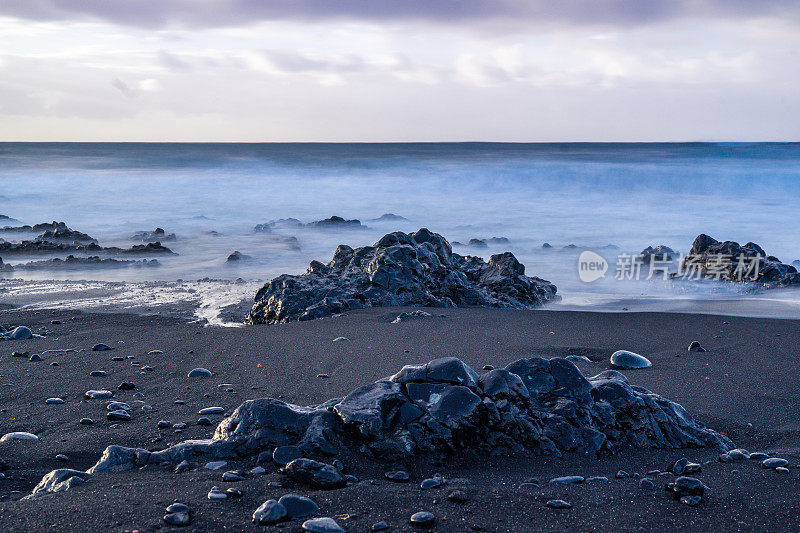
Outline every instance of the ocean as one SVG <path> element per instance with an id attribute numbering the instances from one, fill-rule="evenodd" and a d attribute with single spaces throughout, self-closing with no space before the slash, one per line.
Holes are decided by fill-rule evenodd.
<path id="1" fill-rule="evenodd" d="M 366 144 L 0 143 L 0 213 L 28 224 L 57 220 L 96 238 L 103 246 L 131 246 L 131 234 L 160 227 L 178 238 L 165 244 L 179 255 L 159 258 L 159 267 L 57 271 L 19 271 L 5 274 L 0 299 L 32 306 L 79 300 L 85 307 L 143 306 L 151 310 L 182 298 L 205 310 L 198 315 L 213 319 L 220 308 L 252 295 L 263 282 L 281 273 L 302 273 L 313 258 L 327 263 L 337 245 L 366 246 L 390 231 L 429 228 L 455 243 L 497 237 L 509 240 L 484 247 L 454 246 L 455 252 L 483 257 L 509 250 L 527 267 L 527 272 L 557 284 L 564 309 L 684 309 L 675 302 L 719 299 L 718 312 L 735 306 L 742 314 L 800 316 L 800 299 L 795 291 L 775 291 L 759 295 L 743 294 L 738 287 L 717 283 L 681 285 L 662 280 L 625 282 L 614 279 L 615 256 L 662 244 L 687 253 L 695 236 L 704 232 L 720 240 L 753 241 L 788 264 L 800 256 L 800 143 L 583 144 L 431 143 Z M 327 230 L 307 228 L 275 229 L 272 235 L 254 232 L 255 225 L 289 217 L 305 223 L 334 216 L 360 220 L 367 228 Z M 604 279 L 587 284 L 578 277 L 577 256 L 586 248 L 607 257 L 611 268 Z M 232 264 L 225 260 L 235 249 L 250 257 Z M 2 257 L 12 265 L 43 257 Z M 390 212 L 406 220 L 376 220 Z"/>

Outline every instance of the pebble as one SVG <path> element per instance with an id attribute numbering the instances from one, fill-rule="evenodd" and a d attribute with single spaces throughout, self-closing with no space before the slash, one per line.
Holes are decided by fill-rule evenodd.
<path id="1" fill-rule="evenodd" d="M 92 346 L 91 350 L 94 351 L 105 351 L 112 350 L 113 348 L 107 345 L 102 343 L 99 343 Z"/>
<path id="2" fill-rule="evenodd" d="M 30 353 L 27 351 L 12 351 L 12 357 L 22 357 L 26 358 L 30 356 Z"/>
<path id="3" fill-rule="evenodd" d="M 612 354 L 610 361 L 613 366 L 618 368 L 627 369 L 647 368 L 652 366 L 652 363 L 646 358 L 638 354 L 625 350 L 618 350 Z"/>
<path id="4" fill-rule="evenodd" d="M 45 403 L 50 405 L 63 404 L 65 403 L 63 399 L 61 398 L 56 397 L 52 397 L 45 400 Z"/>
<path id="5" fill-rule="evenodd" d="M 647 490 L 653 490 L 655 489 L 655 485 L 653 481 L 648 478 L 642 478 L 639 482 L 639 488 Z"/>
<path id="6" fill-rule="evenodd" d="M 764 468 L 774 469 L 778 467 L 785 467 L 789 464 L 788 460 L 781 458 L 770 458 L 763 461 L 762 464 Z"/>
<path id="7" fill-rule="evenodd" d="M 384 521 L 380 521 L 378 522 L 377 522 L 371 526 L 371 531 L 375 532 L 384 531 L 388 529 L 390 529 L 389 528 L 388 524 Z"/>
<path id="8" fill-rule="evenodd" d="M 706 487 L 699 479 L 691 477 L 681 476 L 676 479 L 674 483 L 667 485 L 671 489 L 674 495 L 678 499 L 689 496 L 694 496 L 703 497 Z"/>
<path id="9" fill-rule="evenodd" d="M 680 498 L 680 501 L 685 504 L 692 507 L 698 506 L 702 500 L 702 496 L 685 496 Z"/>
<path id="10" fill-rule="evenodd" d="M 85 397 L 88 399 L 105 399 L 113 397 L 113 392 L 108 390 L 90 390 L 85 392 Z"/>
<path id="11" fill-rule="evenodd" d="M 199 417 L 196 423 L 199 426 L 211 426 L 212 424 L 211 420 L 209 418 L 205 417 L 201 417 L 200 419 Z"/>
<path id="12" fill-rule="evenodd" d="M 728 456 L 734 461 L 740 461 L 749 459 L 751 455 L 747 450 L 738 448 L 732 450 L 728 452 Z"/>
<path id="13" fill-rule="evenodd" d="M 38 354 L 32 354 L 29 359 L 30 362 L 40 362 L 42 359 L 40 355 Z"/>
<path id="14" fill-rule="evenodd" d="M 271 499 L 266 501 L 254 511 L 252 518 L 254 523 L 261 525 L 271 525 L 282 521 L 286 519 L 288 514 L 286 508 L 280 503 L 273 499 Z"/>
<path id="15" fill-rule="evenodd" d="M 702 466 L 699 464 L 690 462 L 687 458 L 681 458 L 673 464 L 670 470 L 676 475 L 681 476 L 685 474 L 688 474 L 700 472 L 702 470 Z"/>
<path id="16" fill-rule="evenodd" d="M 107 372 L 102 370 L 95 370 L 90 372 L 90 376 L 95 377 L 103 377 L 107 375 Z"/>
<path id="17" fill-rule="evenodd" d="M 285 509 L 289 518 L 301 518 L 315 513 L 320 508 L 313 500 L 303 496 L 295 494 L 287 494 L 278 499 L 279 502 Z"/>
<path id="18" fill-rule="evenodd" d="M 787 468 L 782 466 L 778 466 L 773 469 L 778 473 L 787 474 L 791 471 Z"/>
<path id="19" fill-rule="evenodd" d="M 163 518 L 164 522 L 165 522 L 171 525 L 180 527 L 188 525 L 190 522 L 190 516 L 188 512 L 184 511 L 175 512 L 166 514 Z"/>
<path id="20" fill-rule="evenodd" d="M 697 341 L 692 341 L 688 347 L 688 351 L 691 352 L 706 352 L 706 349 L 702 347 L 702 345 Z"/>
<path id="21" fill-rule="evenodd" d="M 131 407 L 126 403 L 113 401 L 115 402 L 109 402 L 106 407 L 108 411 L 114 411 L 121 410 L 130 411 Z"/>
<path id="22" fill-rule="evenodd" d="M 229 488 L 224 492 L 231 498 L 241 498 L 244 494 L 242 490 L 235 488 Z"/>
<path id="23" fill-rule="evenodd" d="M 630 474 L 627 472 L 623 470 L 619 470 L 615 475 L 615 478 L 618 479 L 624 479 L 630 477 Z"/>
<path id="24" fill-rule="evenodd" d="M 227 499 L 228 495 L 221 491 L 218 486 L 213 486 L 206 497 L 210 500 L 220 500 Z"/>
<path id="25" fill-rule="evenodd" d="M 575 475 L 573 476 L 568 476 L 558 477 L 550 480 L 550 483 L 575 484 L 585 482 L 585 477 Z"/>
<path id="26" fill-rule="evenodd" d="M 131 382 L 123 382 L 118 385 L 118 390 L 131 390 L 135 389 L 135 384 Z"/>
<path id="27" fill-rule="evenodd" d="M 131 416 L 129 412 L 125 410 L 120 409 L 120 410 L 111 411 L 107 413 L 107 419 L 117 421 L 131 421 Z"/>
<path id="28" fill-rule="evenodd" d="M 225 411 L 223 407 L 220 407 L 216 406 L 214 407 L 210 407 L 204 408 L 199 410 L 198 414 L 204 415 L 215 414 L 221 414 Z"/>
<path id="29" fill-rule="evenodd" d="M 607 477 L 603 476 L 591 476 L 584 481 L 589 482 L 610 482 L 610 481 Z"/>
<path id="30" fill-rule="evenodd" d="M 406 471 L 400 470 L 396 470 L 394 471 L 389 471 L 384 473 L 384 477 L 388 480 L 394 482 L 407 482 L 411 479 L 409 475 Z"/>
<path id="31" fill-rule="evenodd" d="M 222 480 L 228 482 L 234 482 L 243 481 L 245 478 L 240 471 L 228 471 L 222 474 Z"/>
<path id="32" fill-rule="evenodd" d="M 333 338 L 333 342 L 338 342 L 345 341 L 349 340 L 345 337 L 338 337 L 334 339 Z"/>
<path id="33" fill-rule="evenodd" d="M 217 461 L 213 461 L 209 462 L 204 465 L 204 468 L 211 470 L 219 470 L 227 466 L 227 461 L 221 460 Z"/>
<path id="34" fill-rule="evenodd" d="M 115 356 L 110 359 L 113 361 L 118 361 L 116 362 L 123 361 L 124 361 L 125 358 L 121 356 Z"/>
<path id="35" fill-rule="evenodd" d="M 260 466 L 256 466 L 250 470 L 250 474 L 253 475 L 262 475 L 266 473 L 266 469 Z"/>
<path id="36" fill-rule="evenodd" d="M 174 404 L 179 405 L 184 405 L 185 403 L 185 401 L 179 399 L 174 401 Z"/>
<path id="37" fill-rule="evenodd" d="M 159 350 L 152 350 L 148 352 L 147 355 L 154 356 L 159 355 L 163 355 L 164 353 L 163 351 Z"/>
<path id="38" fill-rule="evenodd" d="M 549 500 L 546 502 L 546 506 L 551 508 L 558 509 L 568 509 L 572 507 L 572 504 L 563 500 L 558 499 L 554 500 Z"/>
<path id="39" fill-rule="evenodd" d="M 208 378 L 212 377 L 212 372 L 204 368 L 195 368 L 188 373 L 188 378 Z"/>
<path id="40" fill-rule="evenodd" d="M 327 517 L 321 517 L 307 520 L 302 524 L 302 528 L 306 531 L 314 533 L 345 533 L 345 531 L 333 518 Z"/>
<path id="41" fill-rule="evenodd" d="M 330 375 L 326 373 L 320 373 L 316 375 L 316 378 L 323 379 L 331 378 L 330 377 Z"/>
<path id="42" fill-rule="evenodd" d="M 302 457 L 302 451 L 296 446 L 288 445 L 286 446 L 279 446 L 275 448 L 272 455 L 273 461 L 280 466 L 286 466 L 289 462 Z"/>
<path id="43" fill-rule="evenodd" d="M 58 454 L 54 457 L 58 461 L 65 462 L 69 461 L 69 457 L 64 454 Z"/>
<path id="44" fill-rule="evenodd" d="M 183 460 L 178 464 L 174 470 L 175 473 L 179 473 L 187 471 L 191 469 L 192 467 L 190 463 L 186 460 Z"/>
<path id="45" fill-rule="evenodd" d="M 494 370 L 495 367 L 493 365 L 487 364 L 485 365 L 483 365 L 482 369 L 485 371 L 489 371 Z"/>
<path id="46" fill-rule="evenodd" d="M 59 366 L 59 363 L 55 361 L 54 361 L 50 363 L 50 366 L 56 367 Z"/>
<path id="47" fill-rule="evenodd" d="M 469 497 L 468 497 L 467 493 L 461 490 L 457 490 L 450 492 L 447 497 L 450 501 L 458 503 L 462 503 L 468 501 Z"/>
<path id="48" fill-rule="evenodd" d="M 157 422 L 157 428 L 162 429 L 167 429 L 171 427 L 172 427 L 172 423 L 169 421 L 163 420 L 161 420 Z"/>
<path id="49" fill-rule="evenodd" d="M 189 513 L 190 509 L 189 506 L 185 504 L 176 502 L 170 505 L 166 508 L 166 513 L 185 512 Z"/>
<path id="50" fill-rule="evenodd" d="M 435 520 L 435 516 L 432 512 L 422 511 L 413 514 L 410 518 L 411 524 L 421 526 L 425 526 L 432 525 Z"/>
<path id="51" fill-rule="evenodd" d="M 177 430 L 181 430 L 186 428 L 188 424 L 181 422 L 173 425 L 173 428 Z"/>
<path id="52" fill-rule="evenodd" d="M 18 326 L 9 334 L 4 338 L 15 340 L 23 340 L 30 339 L 33 335 L 32 331 L 28 327 L 24 326 Z"/>
<path id="53" fill-rule="evenodd" d="M 425 490 L 438 487 L 444 484 L 444 480 L 440 477 L 430 478 L 424 479 L 421 483 L 419 488 L 422 490 Z"/>
<path id="54" fill-rule="evenodd" d="M 11 440 L 38 440 L 37 436 L 31 433 L 27 432 L 10 432 L 12 433 L 7 433 L 0 437 L 0 442 L 10 441 Z"/>
<path id="55" fill-rule="evenodd" d="M 766 459 L 770 456 L 769 455 L 763 452 L 753 452 L 749 454 L 749 459 L 754 460 L 761 460 Z"/>
<path id="56" fill-rule="evenodd" d="M 80 419 L 79 423 L 83 425 L 90 425 L 94 424 L 94 420 L 90 418 L 86 417 L 81 419 Z"/>

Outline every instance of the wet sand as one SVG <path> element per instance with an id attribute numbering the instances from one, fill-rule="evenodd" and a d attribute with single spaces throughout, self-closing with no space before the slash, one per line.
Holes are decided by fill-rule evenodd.
<path id="1" fill-rule="evenodd" d="M 0 531 L 38 531 L 54 528 L 71 531 L 164 531 L 164 507 L 177 499 L 193 508 L 192 531 L 275 530 L 251 524 L 252 511 L 266 499 L 292 492 L 308 495 L 320 505 L 320 516 L 334 516 L 347 531 L 368 531 L 373 523 L 384 520 L 392 530 L 409 531 L 408 516 L 423 509 L 437 515 L 436 531 L 464 531 L 474 527 L 489 531 L 646 530 L 788 531 L 800 529 L 800 423 L 797 419 L 800 321 L 701 314 L 611 313 L 477 309 L 428 309 L 434 317 L 390 323 L 404 308 L 356 311 L 340 317 L 284 325 L 235 328 L 207 327 L 172 318 L 70 311 L 0 311 L 2 325 L 26 325 L 47 338 L 0 342 L 0 433 L 25 430 L 40 436 L 38 441 L 0 442 L 0 455 L 10 463 L 0 484 Z M 629 450 L 600 460 L 571 455 L 562 460 L 542 457 L 508 458 L 460 457 L 439 465 L 422 460 L 402 465 L 375 464 L 355 453 L 342 458 L 348 471 L 362 480 L 376 480 L 333 491 L 318 491 L 294 484 L 267 464 L 267 474 L 235 483 L 221 482 L 221 472 L 201 470 L 177 474 L 157 466 L 134 472 L 98 474 L 86 485 L 33 500 L 16 501 L 53 468 L 89 468 L 110 443 L 158 450 L 183 439 L 211 437 L 214 427 L 196 426 L 199 408 L 222 405 L 229 413 L 246 399 L 271 396 L 302 405 L 319 403 L 397 371 L 402 365 L 455 355 L 478 370 L 487 363 L 499 368 L 521 357 L 584 355 L 595 361 L 577 364 L 588 377 L 608 368 L 608 356 L 616 349 L 628 349 L 650 357 L 653 368 L 625 372 L 632 384 L 640 385 L 683 405 L 695 418 L 732 438 L 738 446 L 787 458 L 791 468 L 787 475 L 762 468 L 759 461 L 721 465 L 714 450 Z M 693 509 L 670 499 L 662 489 L 671 476 L 651 476 L 657 485 L 654 491 L 639 489 L 637 479 L 613 479 L 618 470 L 641 474 L 666 467 L 681 456 L 704 465 L 699 478 L 711 489 L 702 505 Z M 86 389 L 114 389 L 116 399 L 134 405 L 131 422 L 107 422 L 104 401 L 83 399 Z M 568 486 L 550 485 L 548 479 L 570 474 L 607 476 L 611 481 Z M 470 482 L 421 492 L 418 482 L 438 472 L 449 478 L 467 478 Z M 205 496 L 213 485 L 243 489 L 244 498 L 214 503 Z M 408 468 L 413 480 L 408 484 L 390 484 L 381 474 L 393 466 Z M 40 363 L 10 356 L 12 351 L 36 353 L 68 347 L 84 351 L 44 354 Z M 215 373 L 212 379 L 190 383 L 185 376 L 194 367 L 206 367 Z M 181 433 L 156 428 L 158 420 L 189 423 Z M 452 503 L 445 496 L 456 487 L 469 494 L 468 503 Z M 574 504 L 567 510 L 548 509 L 543 503 L 557 497 Z M 131 399 L 139 391 L 154 411 L 146 413 Z M 253 459 L 232 461 L 226 469 L 255 467 Z M 530 476 L 542 479 L 541 489 L 519 487 Z M 686 352 L 692 340 L 698 340 L 709 352 Z M 115 349 L 93 353 L 90 346 L 102 341 Z M 283 531 L 299 531 L 302 520 L 285 523 Z M 135 391 L 117 391 L 122 381 L 134 382 Z M 45 405 L 48 397 L 64 397 L 64 405 Z M 92 426 L 78 424 L 83 416 L 96 420 Z M 104 377 L 89 376 L 94 369 L 108 372 Z M 268 487 L 268 481 L 281 481 L 284 487 Z M 67 463 L 54 459 L 60 453 L 68 455 Z M 146 355 L 150 350 L 162 350 L 164 355 Z M 215 426 L 223 415 L 211 415 Z"/>

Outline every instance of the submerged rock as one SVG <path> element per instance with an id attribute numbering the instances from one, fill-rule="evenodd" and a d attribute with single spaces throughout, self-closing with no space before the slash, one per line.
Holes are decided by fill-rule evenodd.
<path id="1" fill-rule="evenodd" d="M 130 238 L 134 241 L 147 243 L 150 242 L 176 241 L 176 235 L 173 233 L 167 234 L 163 228 L 157 228 L 151 232 L 145 231 L 140 231 L 133 234 Z"/>
<path id="2" fill-rule="evenodd" d="M 132 469 L 151 464 L 171 463 L 200 458 L 218 459 L 252 456 L 276 447 L 295 446 L 306 456 L 331 456 L 347 448 L 379 460 L 399 461 L 412 456 L 444 457 L 468 453 L 492 455 L 543 454 L 558 456 L 574 451 L 593 456 L 614 452 L 625 446 L 673 448 L 713 446 L 727 451 L 733 447 L 730 440 L 695 421 L 682 407 L 643 388 L 630 385 L 623 374 L 610 370 L 588 379 L 567 359 L 521 359 L 502 369 L 494 369 L 480 376 L 462 361 L 453 357 L 434 360 L 426 365 L 408 365 L 392 376 L 358 388 L 343 399 L 334 399 L 317 406 L 301 407 L 270 398 L 246 401 L 219 424 L 211 440 L 188 440 L 157 452 L 116 446 L 109 446 L 91 472 Z M 299 480 L 317 486 L 342 486 L 346 481 L 339 468 L 303 457 L 290 462 L 285 472 Z"/>
<path id="3" fill-rule="evenodd" d="M 653 366 L 650 360 L 636 353 L 625 350 L 618 350 L 612 354 L 610 361 L 613 367 L 624 369 L 629 369 L 645 368 Z"/>
<path id="4" fill-rule="evenodd" d="M 345 245 L 339 245 L 328 265 L 313 260 L 305 274 L 299 276 L 283 275 L 274 279 L 259 290 L 247 319 L 247 323 L 276 323 L 318 318 L 353 309 L 376 306 L 392 306 L 413 305 L 431 307 L 471 306 L 531 309 L 557 298 L 555 286 L 539 278 L 526 276 L 524 266 L 509 252 L 492 256 L 487 263 L 477 257 L 466 257 L 453 253 L 450 245 L 441 235 L 423 229 L 409 234 L 398 232 L 387 234 L 372 246 L 353 249 Z"/>
<path id="5" fill-rule="evenodd" d="M 668 246 L 663 245 L 649 246 L 640 252 L 640 256 L 642 256 L 642 264 L 650 264 L 654 262 L 657 262 L 661 264 L 674 262 L 678 260 L 678 253 Z"/>

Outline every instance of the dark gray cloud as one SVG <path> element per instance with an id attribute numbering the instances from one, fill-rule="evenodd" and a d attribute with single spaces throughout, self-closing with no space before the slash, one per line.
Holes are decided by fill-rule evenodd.
<path id="1" fill-rule="evenodd" d="M 226 0 L 148 0 L 126 1 L 94 0 L 6 0 L 0 3 L 0 15 L 43 21 L 99 19 L 117 24 L 154 28 L 173 26 L 204 27 L 244 25 L 266 20 L 316 21 L 334 19 L 382 21 L 419 20 L 447 24 L 513 22 L 518 24 L 535 23 L 638 25 L 684 18 L 749 18 L 767 15 L 796 18 L 800 15 L 800 3 L 796 0 Z"/>

